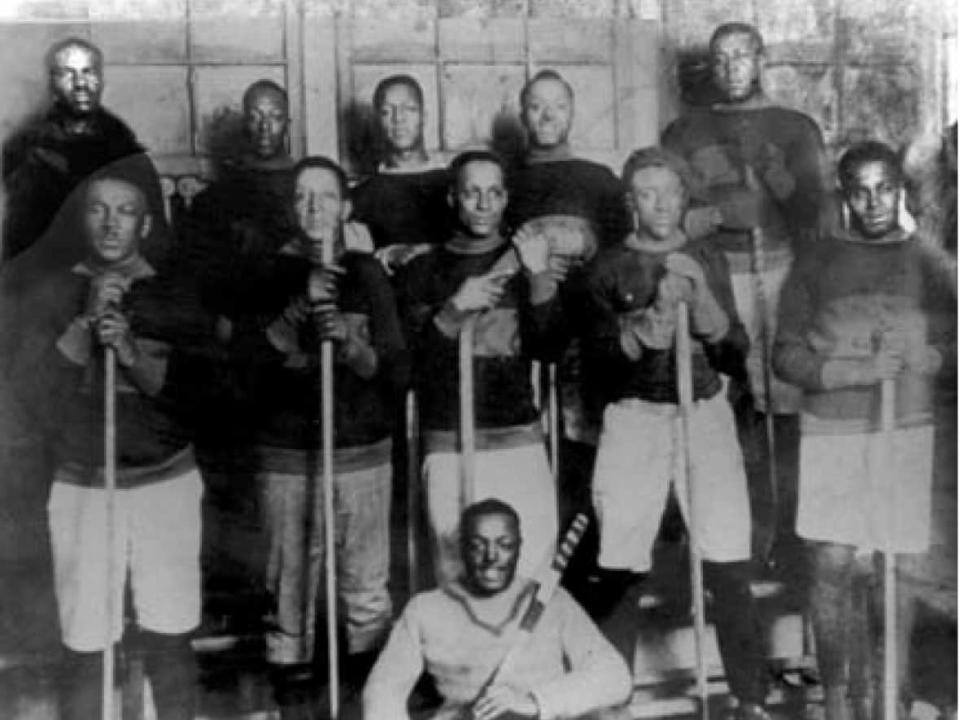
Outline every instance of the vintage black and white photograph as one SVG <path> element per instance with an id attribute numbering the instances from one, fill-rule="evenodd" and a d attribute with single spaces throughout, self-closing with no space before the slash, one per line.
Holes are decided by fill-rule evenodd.
<path id="1" fill-rule="evenodd" d="M 0 0 L 0 146 L 0 720 L 957 720 L 957 220 L 958 8 L 953 0 Z"/>

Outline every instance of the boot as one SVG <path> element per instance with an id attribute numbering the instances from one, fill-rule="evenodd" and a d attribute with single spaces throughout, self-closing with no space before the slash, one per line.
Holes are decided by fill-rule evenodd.
<path id="1" fill-rule="evenodd" d="M 196 661 L 187 634 L 163 634 L 144 631 L 141 635 L 146 673 L 150 680 L 158 720 L 193 720 L 196 708 L 197 684 Z"/>
<path id="2" fill-rule="evenodd" d="M 274 691 L 274 698 L 279 710 L 281 720 L 320 720 L 321 716 L 317 711 L 313 689 L 315 681 L 310 665 L 296 665 L 273 665 L 271 671 L 271 680 Z"/>
<path id="3" fill-rule="evenodd" d="M 102 674 L 103 652 L 77 652 L 64 647 L 59 686 L 59 708 L 61 720 L 88 720 L 102 717 Z"/>

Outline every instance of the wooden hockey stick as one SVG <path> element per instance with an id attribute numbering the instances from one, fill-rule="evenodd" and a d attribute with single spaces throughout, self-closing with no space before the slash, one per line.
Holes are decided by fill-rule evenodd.
<path id="1" fill-rule="evenodd" d="M 419 500 L 418 485 L 420 477 L 419 436 L 419 418 L 416 392 L 412 389 L 407 392 L 405 400 L 406 436 L 407 448 L 407 496 L 406 500 L 407 522 L 407 555 L 409 563 L 408 572 L 408 588 L 411 596 L 416 593 L 418 585 L 418 573 L 419 567 L 417 541 L 419 522 Z"/>
<path id="2" fill-rule="evenodd" d="M 698 529 L 698 512 L 695 494 L 693 490 L 690 445 L 690 425 L 693 406 L 693 383 L 688 304 L 681 301 L 677 306 L 677 316 L 675 336 L 676 370 L 679 405 L 679 438 L 682 460 L 682 471 L 679 476 L 680 491 L 687 503 L 687 526 L 689 541 L 690 567 L 696 660 L 696 684 L 702 720 L 708 720 L 709 714 L 706 656 L 706 625 L 702 560 Z"/>
<path id="3" fill-rule="evenodd" d="M 339 663 L 337 639 L 337 602 L 335 546 L 334 477 L 334 384 L 333 343 L 328 339 L 321 342 L 321 425 L 322 471 L 324 526 L 325 576 L 327 647 L 330 716 L 335 719 L 339 713 Z M 331 240 L 323 243 L 321 261 L 324 267 L 332 266 L 334 246 Z"/>
<path id="4" fill-rule="evenodd" d="M 884 683 L 883 700 L 883 720 L 897 720 L 898 715 L 897 638 L 896 627 L 897 613 L 896 556 L 894 550 L 888 547 L 882 551 L 883 569 L 884 618 L 883 633 L 883 679 Z M 881 431 L 884 449 L 889 452 L 892 445 L 895 425 L 895 379 L 886 379 L 881 382 Z"/>
<path id="5" fill-rule="evenodd" d="M 101 707 L 103 720 L 114 720 L 114 661 L 113 618 L 117 610 L 113 591 L 116 574 L 114 546 L 116 539 L 116 394 L 116 353 L 114 347 L 106 346 L 104 352 L 104 473 L 106 509 L 106 552 L 105 645 L 103 655 L 102 690 L 102 703 Z"/>
<path id="6" fill-rule="evenodd" d="M 460 473 L 461 507 L 465 507 L 473 503 L 475 499 L 476 460 L 475 455 L 475 446 L 476 442 L 473 361 L 474 333 L 477 315 L 472 313 L 466 320 L 461 328 L 458 341 L 460 421 Z"/>

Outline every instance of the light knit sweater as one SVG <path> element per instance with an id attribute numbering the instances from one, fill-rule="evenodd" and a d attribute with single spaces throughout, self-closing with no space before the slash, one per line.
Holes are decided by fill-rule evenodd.
<path id="1" fill-rule="evenodd" d="M 371 673 L 363 694 L 363 717 L 369 720 L 393 720 L 408 717 L 407 702 L 414 685 L 425 670 L 433 677 L 447 709 L 470 704 L 507 651 L 526 606 L 531 582 L 518 579 L 504 593 L 488 598 L 472 596 L 458 583 L 416 595 L 408 604 L 394 628 L 386 646 Z M 572 717 L 625 702 L 631 691 L 630 675 L 624 661 L 573 599 L 562 588 L 557 590 L 505 681 L 534 695 L 543 719 Z"/>

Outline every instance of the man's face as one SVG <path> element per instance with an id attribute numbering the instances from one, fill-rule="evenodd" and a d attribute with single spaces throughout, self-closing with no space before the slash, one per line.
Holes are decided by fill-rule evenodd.
<path id="1" fill-rule="evenodd" d="M 83 226 L 89 246 L 96 259 L 105 264 L 114 264 L 129 258 L 138 253 L 140 241 L 149 234 L 150 218 L 146 211 L 145 197 L 138 188 L 123 180 L 107 178 L 92 182 L 87 191 L 84 205 Z"/>
<path id="2" fill-rule="evenodd" d="M 64 48 L 54 56 L 50 79 L 51 90 L 56 100 L 74 115 L 79 116 L 88 115 L 99 108 L 103 84 L 102 71 L 95 54 L 86 48 L 73 45 Z"/>
<path id="3" fill-rule="evenodd" d="M 760 53 L 752 36 L 747 33 L 732 33 L 717 39 L 711 51 L 711 58 L 714 82 L 726 101 L 732 103 L 742 102 L 750 98 L 757 90 L 761 64 Z"/>
<path id="4" fill-rule="evenodd" d="M 519 529 L 509 516 L 501 513 L 490 513 L 475 518 L 463 531 L 462 544 L 464 559 L 466 585 L 475 593 L 484 596 L 494 595 L 506 589 L 511 583 L 515 575 L 521 544 Z"/>
<path id="5" fill-rule="evenodd" d="M 263 90 L 250 97 L 244 107 L 244 127 L 253 151 L 258 157 L 265 160 L 279 156 L 285 152 L 284 144 L 289 121 L 286 99 L 281 94 L 271 90 Z"/>
<path id="6" fill-rule="evenodd" d="M 342 197 L 339 179 L 330 169 L 313 167 L 304 170 L 296 177 L 294 193 L 294 210 L 298 226 L 307 238 L 318 243 L 328 242 L 334 240 L 342 222 L 346 220 L 350 210 L 350 203 Z"/>
<path id="7" fill-rule="evenodd" d="M 564 84 L 558 80 L 543 79 L 536 82 L 529 88 L 522 111 L 522 119 L 531 143 L 537 147 L 546 148 L 556 146 L 566 141 L 572 124 L 573 114 L 573 101 Z"/>
<path id="8" fill-rule="evenodd" d="M 862 164 L 858 167 L 845 190 L 846 202 L 851 212 L 851 221 L 855 229 L 868 238 L 879 238 L 893 230 L 900 224 L 898 215 L 901 186 L 894 172 L 887 163 L 880 161 L 873 161 Z"/>
<path id="9" fill-rule="evenodd" d="M 424 118 L 423 109 L 414 92 L 408 85 L 399 83 L 390 86 L 383 95 L 383 100 L 377 109 L 379 125 L 389 147 L 392 151 L 401 152 L 417 149 L 423 144 L 423 124 Z"/>
<path id="10" fill-rule="evenodd" d="M 496 163 L 485 160 L 468 162 L 461 170 L 458 178 L 455 202 L 457 208 L 459 221 L 463 229 L 473 236 L 479 238 L 488 237 L 498 231 L 507 202 L 507 194 L 501 169 Z"/>
<path id="11" fill-rule="evenodd" d="M 634 216 L 637 232 L 654 239 L 665 240 L 676 231 L 680 224 L 685 204 L 686 194 L 681 180 L 673 170 L 665 167 L 645 167 L 636 172 L 631 180 L 627 202 Z"/>

